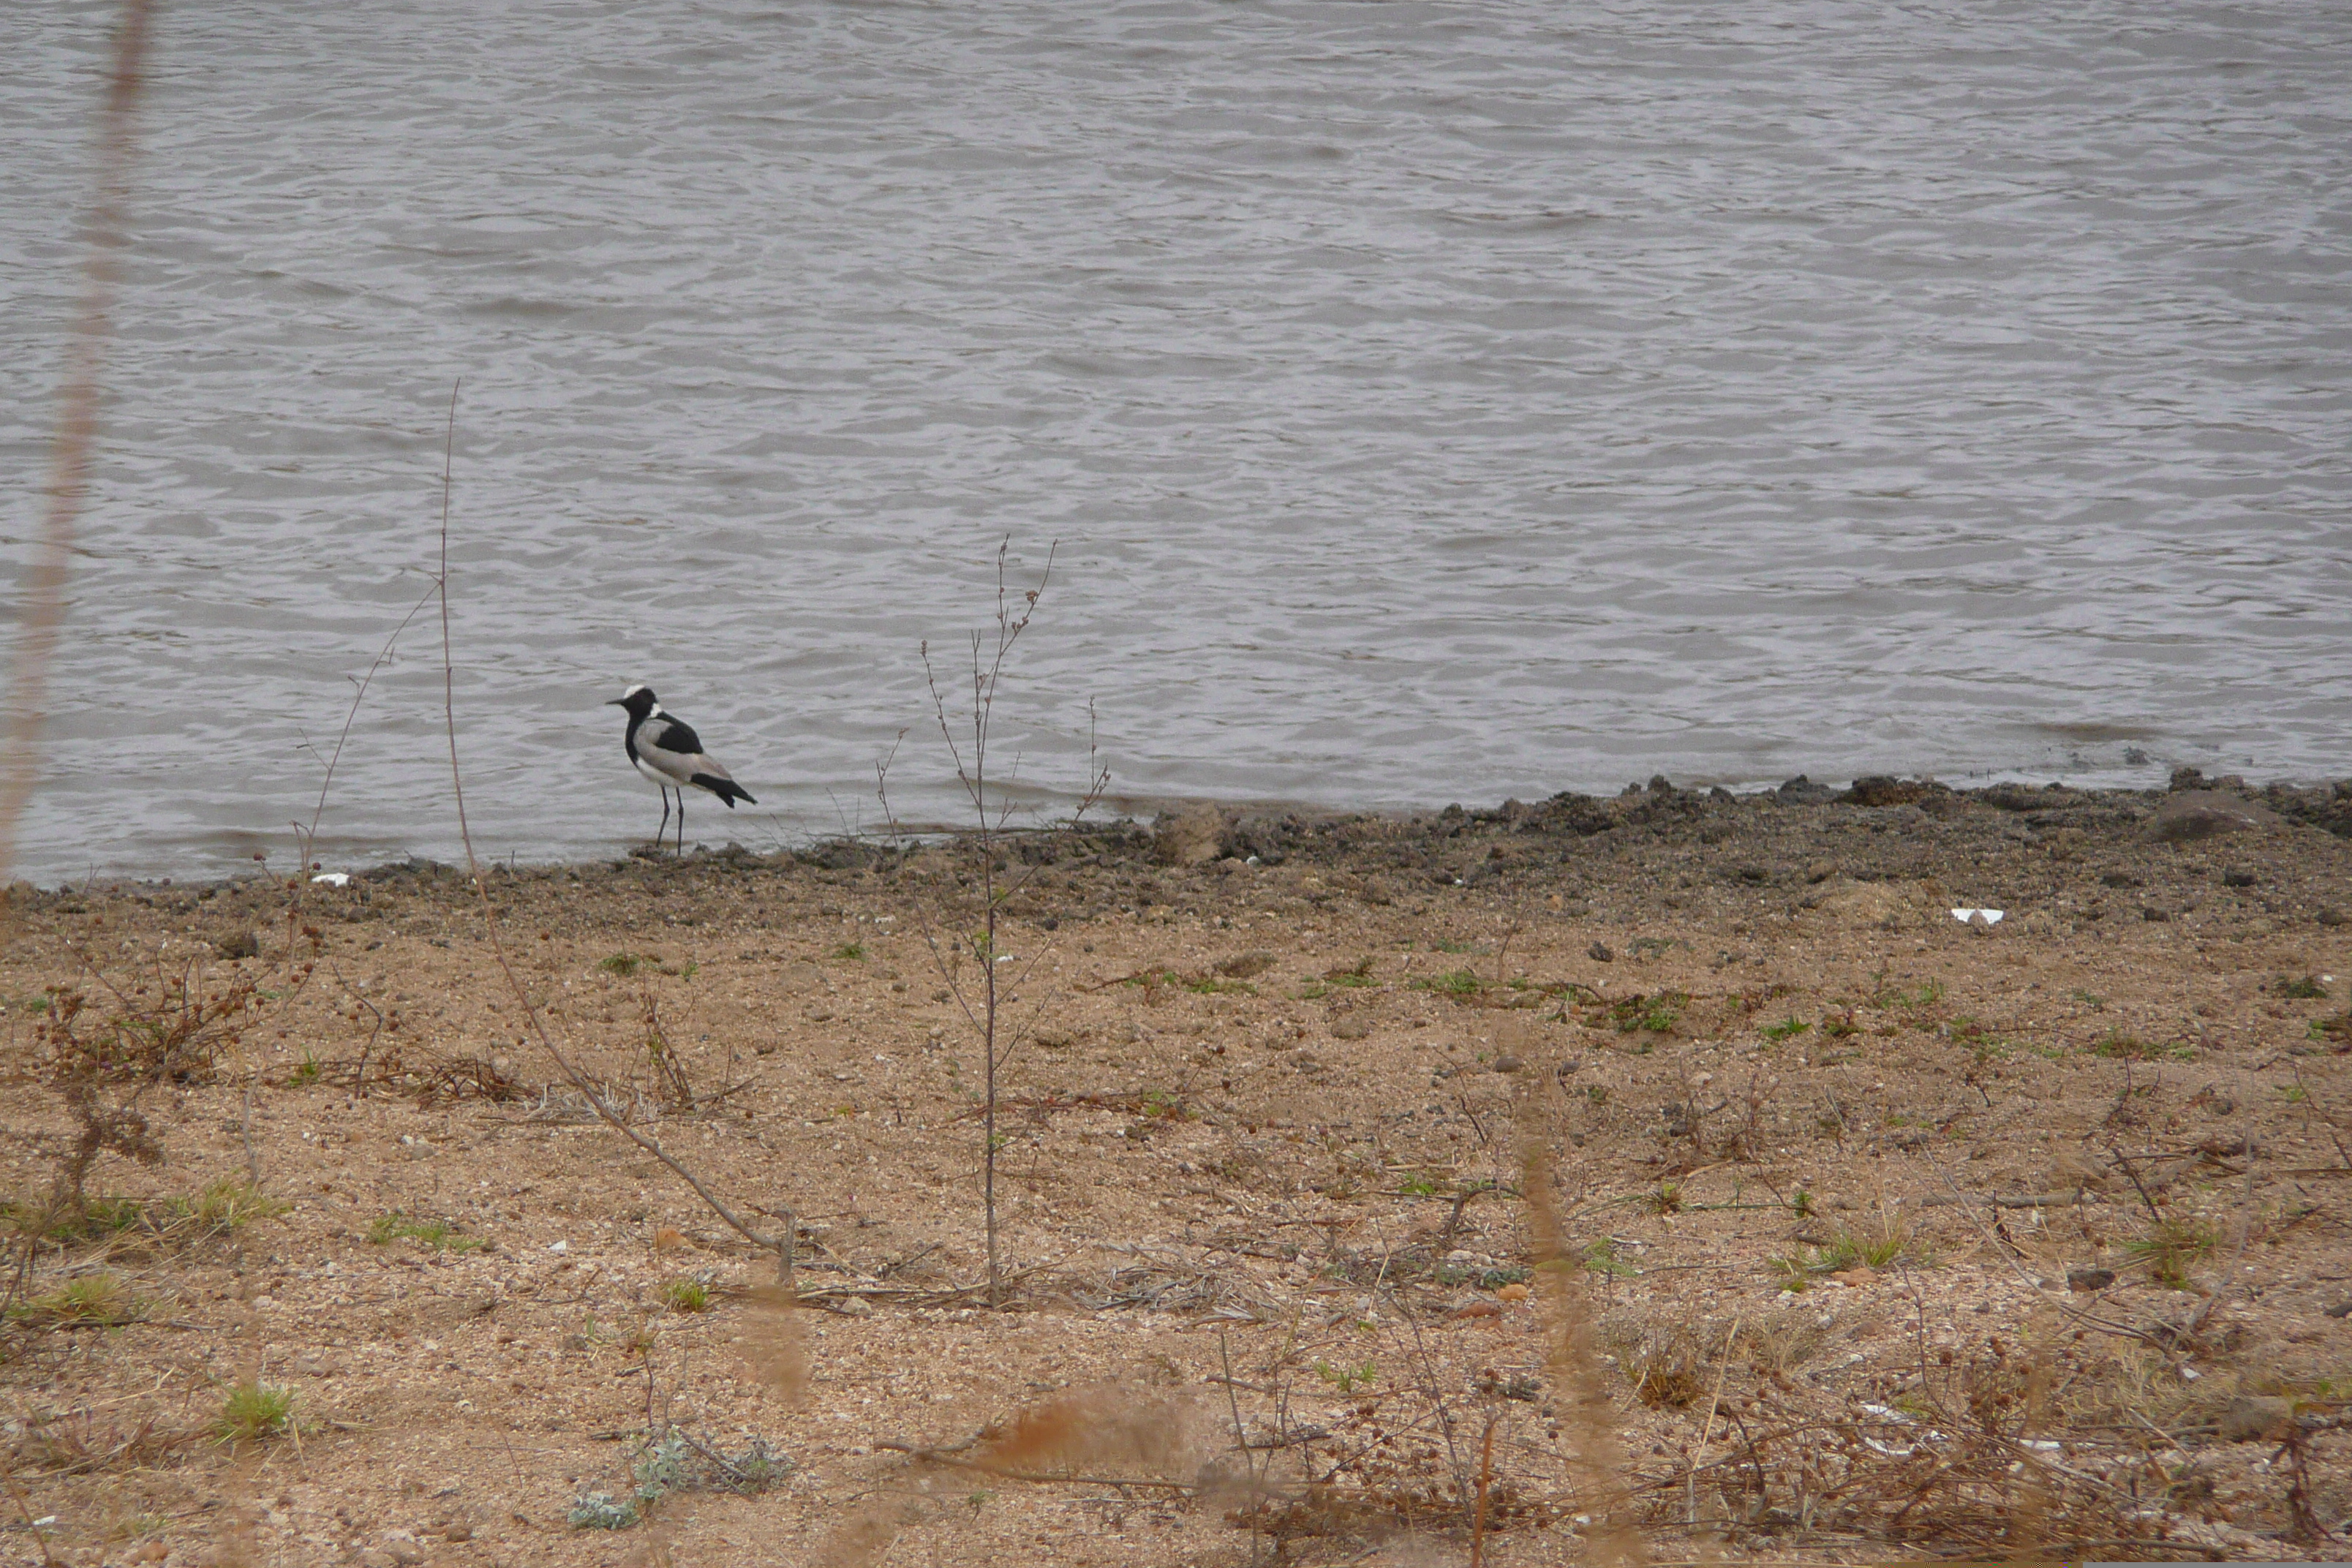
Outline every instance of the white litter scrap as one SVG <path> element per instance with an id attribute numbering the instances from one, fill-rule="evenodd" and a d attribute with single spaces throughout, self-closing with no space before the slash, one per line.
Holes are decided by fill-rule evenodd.
<path id="1" fill-rule="evenodd" d="M 311 879 L 314 884 L 324 884 L 339 888 L 346 886 L 351 879 L 349 874 L 339 872 L 329 872 L 315 875 Z"/>
<path id="2" fill-rule="evenodd" d="M 1999 923 L 2004 917 L 2005 911 L 2000 910 L 1978 908 L 1954 908 L 1950 911 L 1955 920 L 1964 924 L 1989 928 Z"/>
<path id="3" fill-rule="evenodd" d="M 1913 1416 L 1887 1405 L 1865 1403 L 1860 1407 L 1868 1414 L 1891 1424 L 1917 1428 L 1920 1425 Z M 1881 1443 L 1864 1435 L 1860 1441 L 1883 1457 L 1906 1459 L 1917 1452 L 1921 1443 L 1900 1447 Z M 1929 1428 L 1920 1429 L 1923 1442 L 1941 1442 L 1945 1440 L 1943 1434 Z"/>

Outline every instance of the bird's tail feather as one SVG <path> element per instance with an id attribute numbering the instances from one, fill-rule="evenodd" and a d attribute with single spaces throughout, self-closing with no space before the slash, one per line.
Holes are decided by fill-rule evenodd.
<path id="1" fill-rule="evenodd" d="M 756 798 L 731 779 L 705 773 L 692 774 L 689 782 L 714 794 L 731 808 L 738 799 L 750 804 L 757 804 Z"/>

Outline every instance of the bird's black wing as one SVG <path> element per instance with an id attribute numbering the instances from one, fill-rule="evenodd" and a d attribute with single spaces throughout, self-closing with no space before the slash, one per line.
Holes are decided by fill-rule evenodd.
<path id="1" fill-rule="evenodd" d="M 667 715 L 663 715 L 648 721 L 640 732 L 640 742 L 677 755 L 690 757 L 700 753 L 704 747 L 696 732 L 688 723 Z"/>

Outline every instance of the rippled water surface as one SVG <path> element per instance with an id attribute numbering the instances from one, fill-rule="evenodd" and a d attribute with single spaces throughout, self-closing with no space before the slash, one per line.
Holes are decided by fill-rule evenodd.
<path id="1" fill-rule="evenodd" d="M 999 703 L 999 760 L 1048 801 L 1084 782 L 1087 700 L 1118 789 L 1352 805 L 1482 802 L 1646 779 L 1744 782 L 1894 770 L 2153 783 L 2176 763 L 2264 777 L 2342 773 L 2352 704 L 2352 10 L 2294 5 L 1072 4 L 405 4 L 163 7 L 98 469 L 22 871 L 199 875 L 289 853 L 354 689 L 434 564 L 445 410 L 458 377 L 452 542 L 457 706 L 473 819 L 486 850 L 533 858 L 608 852 L 650 831 L 659 808 L 623 766 L 613 694 L 646 679 L 760 797 L 757 809 L 696 805 L 692 832 L 762 847 L 875 819 L 874 763 L 907 730 L 891 777 L 903 810 L 943 812 L 951 782 L 917 650 L 952 661 L 991 607 L 997 542 L 1031 574 L 1058 540 L 1055 575 Z M 9 552 L 26 561 L 72 303 L 110 6 L 6 9 L 0 382 Z M 452 852 L 436 622 L 405 633 L 355 721 L 322 821 L 332 857 Z"/>

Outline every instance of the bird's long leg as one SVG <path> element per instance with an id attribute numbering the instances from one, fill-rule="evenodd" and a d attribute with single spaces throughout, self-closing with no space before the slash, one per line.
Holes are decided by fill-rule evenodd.
<path id="1" fill-rule="evenodd" d="M 678 826 L 677 845 L 678 854 L 683 856 L 685 825 L 684 796 L 683 787 L 678 789 Z"/>
<path id="2" fill-rule="evenodd" d="M 666 835 L 670 813 L 669 799 L 669 792 L 667 786 L 662 786 L 660 791 L 664 810 L 664 814 L 661 824 L 657 830 L 656 844 L 657 847 Z"/>

